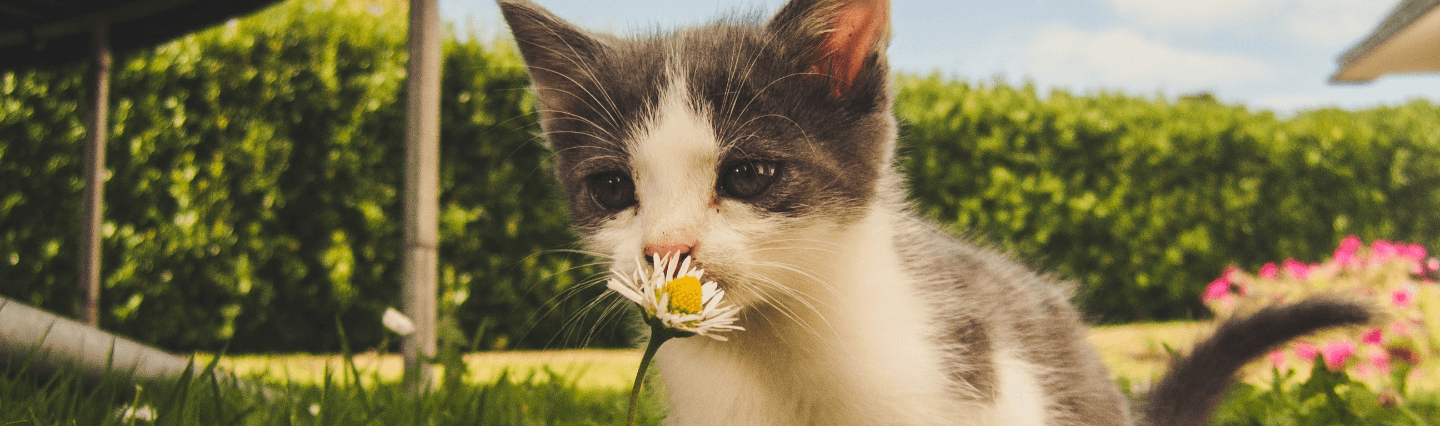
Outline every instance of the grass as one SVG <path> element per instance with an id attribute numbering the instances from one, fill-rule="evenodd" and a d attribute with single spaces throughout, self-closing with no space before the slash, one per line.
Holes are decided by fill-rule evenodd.
<path id="1" fill-rule="evenodd" d="M 322 368 L 316 382 L 297 380 L 274 383 L 259 390 L 232 382 L 233 375 L 210 375 L 219 362 L 212 362 L 199 374 L 168 383 L 133 386 L 113 375 L 96 383 L 69 372 L 46 376 L 23 370 L 0 374 L 0 426 L 23 425 L 236 425 L 240 426 L 281 425 L 615 425 L 624 422 L 628 392 L 616 389 L 580 389 L 576 382 L 545 368 L 525 374 L 498 373 L 493 381 L 480 383 L 462 382 L 443 384 L 417 393 L 394 381 L 383 380 L 377 371 L 362 371 L 357 363 L 342 364 L 337 368 Z M 664 416 L 663 404 L 652 393 L 643 397 L 637 425 L 657 425 Z"/>
<path id="2" fill-rule="evenodd" d="M 639 350 L 573 350 L 565 351 L 527 351 L 466 354 L 467 375 L 462 382 L 441 385 L 418 395 L 408 391 L 398 382 L 403 370 L 399 355 L 366 353 L 353 356 L 295 355 L 198 356 L 196 361 L 266 385 L 269 390 L 257 392 L 205 373 L 176 383 L 135 387 L 118 380 L 88 381 L 72 374 L 39 375 L 24 371 L 0 374 L 0 425 L 389 425 L 393 424 L 610 425 L 623 423 L 628 389 L 639 360 Z M 1164 371 L 1168 356 L 1167 346 L 1184 350 L 1209 331 L 1207 324 L 1180 322 L 1094 328 L 1091 338 L 1118 379 L 1140 389 Z M 1255 424 L 1254 417 L 1265 415 L 1269 420 L 1308 419 L 1321 397 L 1301 392 L 1269 392 L 1270 371 L 1261 366 L 1247 373 L 1248 387 L 1238 387 L 1222 410 L 1224 424 Z M 1429 415 L 1440 410 L 1440 398 L 1433 373 L 1415 387 L 1427 391 L 1414 393 L 1411 411 Z M 658 424 L 664 416 L 664 403 L 652 392 L 643 400 L 640 424 Z M 154 418 L 133 415 L 139 407 L 149 409 Z M 1348 397 L 1374 399 L 1372 394 L 1351 392 Z M 1433 360 L 1421 368 L 1439 372 Z M 1304 373 L 1293 381 L 1304 381 Z"/>
<path id="3" fill-rule="evenodd" d="M 641 356 L 638 349 L 593 349 L 589 350 L 523 351 L 476 353 L 464 355 L 469 375 L 466 379 L 473 383 L 489 383 L 507 372 L 512 380 L 547 369 L 575 381 L 579 389 L 629 389 Z M 1209 333 L 1211 325 L 1205 322 L 1167 322 L 1097 327 L 1092 330 L 1090 340 L 1099 350 L 1103 360 L 1117 378 L 1144 385 L 1166 372 L 1168 358 L 1167 346 L 1183 352 Z M 318 383 L 326 369 L 339 369 L 345 362 L 340 355 L 250 355 L 228 356 L 221 359 L 219 366 L 240 376 L 257 376 L 276 383 L 291 381 Z M 398 354 L 381 355 L 372 352 L 354 355 L 354 362 L 361 370 L 376 372 L 381 381 L 398 381 L 403 372 L 402 361 Z M 1245 381 L 1258 384 L 1268 383 L 1271 377 L 1268 366 L 1257 362 L 1244 372 Z M 1440 377 L 1431 377 L 1416 384 L 1419 389 L 1440 390 Z M 1421 367 L 1427 371 L 1440 371 L 1440 362 L 1432 360 Z M 1308 373 L 1302 371 L 1298 379 L 1304 379 Z M 202 356 L 200 362 L 208 362 L 209 358 Z"/>
<path id="4" fill-rule="evenodd" d="M 467 383 L 492 383 L 503 375 L 514 382 L 530 375 L 552 371 L 575 382 L 577 388 L 590 390 L 607 389 L 628 390 L 632 384 L 640 356 L 639 351 L 619 349 L 592 349 L 588 350 L 520 351 L 473 353 L 464 355 L 467 366 Z M 219 367 L 243 377 L 256 377 L 271 383 L 297 382 L 315 384 L 322 380 L 327 370 L 340 370 L 345 364 L 344 358 L 339 355 L 296 354 L 292 355 L 240 355 L 223 357 L 219 362 Z M 399 354 L 380 354 L 368 352 L 354 355 L 353 362 L 359 370 L 373 373 L 362 376 L 361 383 L 367 385 L 379 382 L 399 381 L 403 373 L 403 361 Z M 208 362 L 212 356 L 202 355 L 199 362 Z"/>

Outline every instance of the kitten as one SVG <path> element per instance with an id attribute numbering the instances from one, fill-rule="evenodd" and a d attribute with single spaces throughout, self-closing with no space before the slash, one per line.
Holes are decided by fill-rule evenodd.
<path id="1" fill-rule="evenodd" d="M 624 38 L 581 31 L 530 2 L 499 2 L 533 78 L 544 133 L 556 155 L 556 171 L 570 200 L 573 218 L 591 248 L 622 269 L 642 256 L 679 252 L 689 256 L 742 307 L 742 332 L 728 334 L 729 343 L 700 338 L 674 340 L 663 346 L 655 359 L 672 409 L 667 422 L 677 425 L 1021 425 L 1202 424 L 1239 367 L 1277 344 L 1322 327 L 1368 322 L 1370 310 L 1347 301 L 1319 299 L 1266 310 L 1225 324 L 1159 383 L 1136 419 L 1087 339 L 1087 329 L 1069 301 L 1068 289 L 999 253 L 946 235 L 910 211 L 894 159 L 897 125 L 891 110 L 893 91 L 884 52 L 889 36 L 889 6 L 886 0 L 793 0 L 763 24 L 736 19 L 639 38 Z"/>

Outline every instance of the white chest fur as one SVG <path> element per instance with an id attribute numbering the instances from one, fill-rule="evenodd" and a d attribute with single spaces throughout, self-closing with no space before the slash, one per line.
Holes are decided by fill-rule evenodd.
<path id="1" fill-rule="evenodd" d="M 837 254 L 825 257 L 829 264 L 799 265 L 818 277 L 775 277 L 779 280 L 817 280 L 829 283 L 829 288 L 810 289 L 814 308 L 795 308 L 793 314 L 750 312 L 746 319 L 747 331 L 732 334 L 730 343 L 704 339 L 683 339 L 669 342 L 658 352 L 657 363 L 673 408 L 669 423 L 676 425 L 954 425 L 958 420 L 982 424 L 1043 424 L 1045 404 L 1027 364 L 1000 360 L 998 395 L 994 405 L 960 402 L 945 370 L 944 357 L 935 339 L 939 325 L 892 249 L 889 215 L 878 210 L 839 237 Z"/>

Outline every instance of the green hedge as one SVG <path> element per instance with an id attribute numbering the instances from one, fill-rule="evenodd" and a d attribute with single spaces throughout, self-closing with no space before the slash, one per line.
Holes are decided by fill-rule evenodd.
<path id="1" fill-rule="evenodd" d="M 1255 271 L 1262 263 L 1291 258 L 1312 262 L 1325 258 L 1345 235 L 1408 241 L 1434 247 L 1440 236 L 1440 108 L 1425 102 L 1361 111 L 1317 110 L 1286 120 L 1202 99 L 1166 101 L 1107 94 L 1079 97 L 1058 91 L 1042 97 L 1031 87 L 964 83 L 934 78 L 901 79 L 897 113 L 903 118 L 902 143 L 914 199 L 920 211 L 960 230 L 969 230 L 1080 284 L 1079 301 L 1093 320 L 1104 322 L 1198 317 L 1206 312 L 1196 296 L 1230 263 Z"/>
<path id="2" fill-rule="evenodd" d="M 380 312 L 398 303 L 404 132 L 405 10 L 373 9 L 381 6 L 290 2 L 252 17 L 118 60 L 114 73 L 103 250 L 102 325 L 126 335 L 173 349 L 283 350 L 338 350 L 337 319 L 353 344 L 363 349 L 381 342 Z M 525 93 L 527 82 L 517 54 L 451 38 L 445 43 L 440 230 L 442 306 L 465 335 L 478 336 L 480 347 L 548 347 L 572 345 L 592 333 L 593 318 L 572 318 L 603 286 L 564 292 L 597 272 L 582 256 L 557 251 L 576 247 Z M 0 73 L 0 250 L 0 294 L 64 313 L 76 311 L 75 268 L 85 89 L 78 68 Z M 621 344 L 612 327 L 593 332 L 597 344 Z"/>
<path id="3" fill-rule="evenodd" d="M 340 347 L 338 322 L 354 348 L 372 347 L 383 340 L 379 312 L 398 303 L 404 106 L 404 13 L 397 5 L 288 2 L 257 15 L 150 50 L 121 55 L 113 78 L 101 320 L 106 328 L 172 349 L 334 351 Z M 1347 234 L 1434 244 L 1440 179 L 1440 108 L 1424 103 L 1356 112 L 1317 110 L 1286 121 L 1238 107 L 1195 101 L 1170 102 L 1115 95 L 1077 97 L 1058 91 L 1042 98 L 1031 89 L 902 76 L 897 111 L 902 118 L 902 147 L 917 209 L 1081 282 L 1081 303 L 1098 320 L 1168 319 L 1204 315 L 1196 295 L 1230 262 L 1249 267 L 1287 257 L 1317 261 Z M 591 307 L 601 270 L 579 253 L 535 123 L 522 66 L 511 48 L 448 39 L 442 96 L 441 299 L 448 326 L 444 334 L 486 348 L 624 344 L 615 326 L 594 327 L 603 309 Z M 0 294 L 64 313 L 74 312 L 83 124 L 84 67 L 0 73 Z"/>

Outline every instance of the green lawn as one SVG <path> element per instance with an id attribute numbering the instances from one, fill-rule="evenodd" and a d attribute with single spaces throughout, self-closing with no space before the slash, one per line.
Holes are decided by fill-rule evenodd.
<path id="1" fill-rule="evenodd" d="M 522 351 L 472 353 L 464 356 L 469 372 L 467 381 L 474 383 L 493 383 L 503 372 L 513 381 L 520 381 L 532 375 L 544 375 L 547 369 L 576 383 L 580 389 L 605 389 L 628 390 L 633 382 L 640 356 L 639 350 L 590 349 L 586 350 Z M 277 383 L 295 382 L 318 383 L 325 375 L 327 370 L 338 371 L 344 364 L 343 358 L 338 355 L 287 354 L 283 355 L 236 355 L 223 357 L 218 365 L 243 377 L 260 376 L 263 380 Z M 383 381 L 399 381 L 403 372 L 402 356 L 392 353 L 382 355 L 372 352 L 353 355 L 355 366 L 368 374 L 362 376 L 362 382 L 367 384 L 376 377 Z M 209 357 L 201 356 L 201 362 L 208 362 Z"/>
<path id="2" fill-rule="evenodd" d="M 474 383 L 490 383 L 507 370 L 512 380 L 521 380 L 533 373 L 540 374 L 547 368 L 576 383 L 580 389 L 629 389 L 640 359 L 640 349 L 594 350 L 524 351 L 474 353 L 464 356 L 470 373 L 468 379 Z M 1185 352 L 1199 339 L 1207 335 L 1212 327 L 1206 322 L 1168 322 L 1099 327 L 1092 330 L 1091 341 L 1100 350 L 1104 361 L 1116 376 L 1137 384 L 1147 383 L 1165 372 L 1167 360 L 1166 346 Z M 260 375 L 277 382 L 295 381 L 316 383 L 323 378 L 327 367 L 335 371 L 344 363 L 339 355 L 250 355 L 228 356 L 219 361 L 220 366 L 243 376 Z M 399 381 L 403 368 L 399 354 L 380 355 L 371 352 L 354 355 L 355 364 L 364 371 L 373 371 L 384 381 Z M 1260 361 L 1246 369 L 1246 381 L 1253 383 L 1266 383 L 1270 377 L 1269 367 Z M 1433 373 L 1414 386 L 1419 389 L 1440 389 L 1440 377 Z M 1440 362 L 1430 360 L 1422 367 L 1427 371 L 1440 372 Z M 1300 380 L 1307 376 L 1302 372 Z"/>
<path id="3" fill-rule="evenodd" d="M 465 381 L 440 385 L 417 395 L 398 383 L 402 369 L 399 355 L 357 354 L 348 365 L 341 356 L 287 355 L 200 357 L 201 361 L 267 384 L 262 391 L 205 375 L 175 383 L 138 386 L 114 379 L 99 384 L 74 374 L 0 374 L 0 425 L 257 425 L 381 425 L 404 424 L 455 425 L 491 424 L 514 425 L 623 425 L 628 389 L 640 357 L 637 350 L 573 350 L 569 351 L 524 351 L 470 354 L 464 357 L 469 373 Z M 1257 368 L 1242 386 L 1234 386 L 1217 413 L 1216 425 L 1297 424 L 1370 424 L 1425 425 L 1440 417 L 1440 397 L 1433 372 L 1403 398 L 1386 400 L 1373 388 L 1354 384 L 1321 368 L 1312 379 L 1304 372 L 1279 389 L 1268 384 L 1264 368 Z M 1162 323 L 1096 328 L 1091 337 L 1117 376 L 1141 393 L 1164 368 L 1168 346 L 1183 350 L 1208 331 L 1201 323 Z M 665 416 L 665 402 L 657 395 L 648 391 L 642 399 L 639 425 L 657 425 Z M 1435 360 L 1422 367 L 1437 372 Z M 149 413 L 147 417 L 126 414 L 138 411 Z"/>

